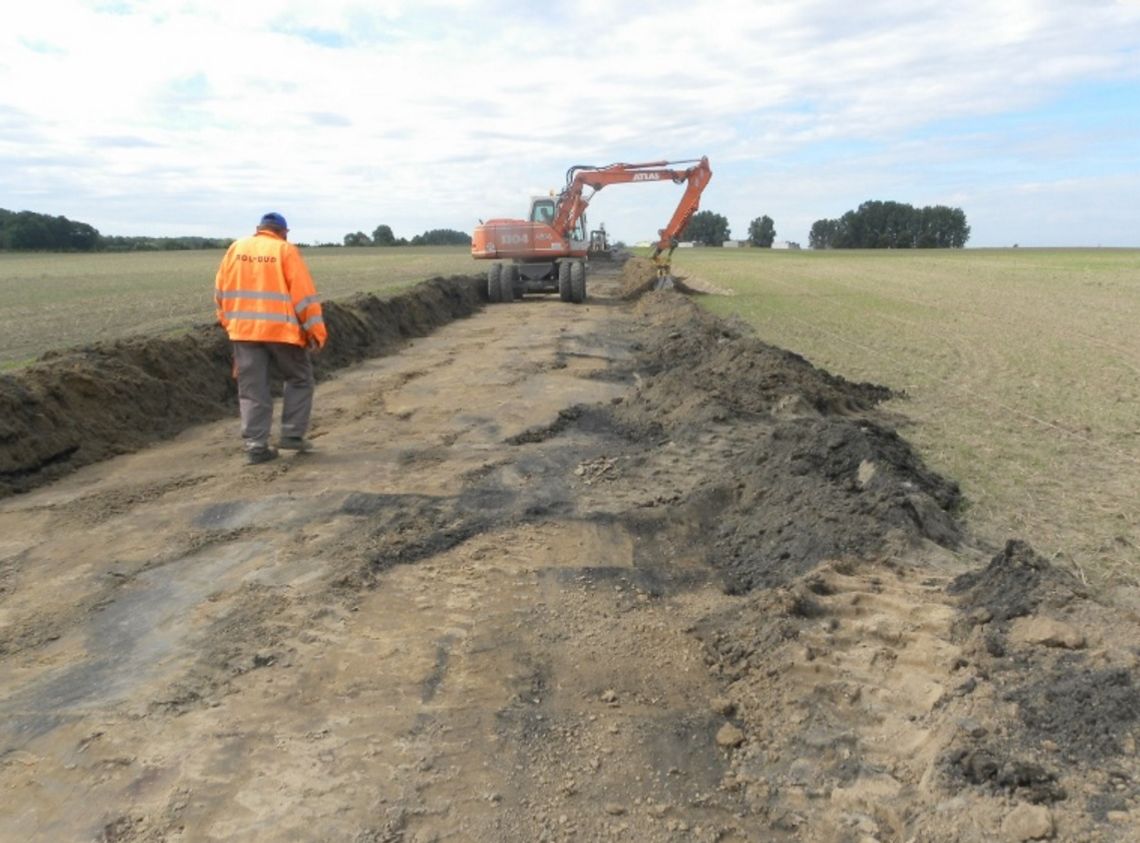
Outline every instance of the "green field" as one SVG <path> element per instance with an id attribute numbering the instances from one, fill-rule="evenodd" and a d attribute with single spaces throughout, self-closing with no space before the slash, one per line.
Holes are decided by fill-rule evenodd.
<path id="1" fill-rule="evenodd" d="M 911 420 L 903 431 L 935 469 L 959 480 L 968 499 L 967 517 L 974 531 L 992 543 L 1019 536 L 1096 584 L 1124 587 L 1140 607 L 1140 275 L 1140 250 L 1005 250 L 828 252 L 713 249 L 684 249 L 674 255 L 675 272 L 722 288 L 733 295 L 700 297 L 701 303 L 719 314 L 747 319 L 767 342 L 796 351 L 818 365 L 850 379 L 874 381 L 907 394 L 887 406 Z M 119 255 L 0 255 L 0 311 L 7 329 L 0 341 L 0 367 L 11 370 L 48 350 L 131 334 L 168 332 L 213 320 L 211 290 L 220 252 L 175 252 Z M 305 253 L 321 291 L 329 300 L 360 291 L 387 293 L 432 276 L 481 272 L 464 247 L 408 249 L 312 249 Z"/>
<path id="2" fill-rule="evenodd" d="M 0 338 L 0 371 L 23 365 L 46 351 L 135 334 L 156 334 L 214 321 L 212 292 L 215 274 L 223 252 L 205 250 L 115 254 L 0 254 L 0 317 L 7 329 Z M 475 266 L 467 247 L 344 248 L 307 249 L 304 253 L 322 296 L 333 300 L 357 291 L 391 292 L 434 276 L 471 273 Z"/>
<path id="3" fill-rule="evenodd" d="M 820 252 L 702 249 L 676 252 L 674 273 L 712 283 L 734 294 L 701 298 L 715 313 L 744 317 L 770 343 L 799 352 L 818 365 L 850 379 L 874 381 L 906 392 L 908 397 L 888 405 L 914 422 L 903 431 L 934 468 L 959 480 L 967 497 L 970 525 L 989 542 L 1018 536 L 1098 584 L 1135 588 L 1140 574 L 1140 283 L 1140 250 L 1005 250 Z"/>

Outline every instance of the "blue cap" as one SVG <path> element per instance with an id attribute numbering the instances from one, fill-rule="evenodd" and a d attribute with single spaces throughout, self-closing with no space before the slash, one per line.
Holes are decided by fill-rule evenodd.
<path id="1" fill-rule="evenodd" d="M 262 227 L 271 226 L 283 229 L 288 230 L 288 226 L 286 220 L 281 214 L 274 212 L 270 212 L 263 215 L 261 219 L 258 228 Z"/>

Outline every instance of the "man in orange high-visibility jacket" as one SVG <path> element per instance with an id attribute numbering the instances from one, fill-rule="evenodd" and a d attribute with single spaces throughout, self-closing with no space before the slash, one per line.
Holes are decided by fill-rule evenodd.
<path id="1" fill-rule="evenodd" d="M 287 241 L 288 223 L 278 212 L 263 215 L 254 235 L 237 240 L 229 248 L 216 274 L 215 295 L 218 322 L 225 328 L 233 345 L 235 374 L 238 387 L 240 418 L 247 461 L 254 464 L 274 459 L 279 452 L 269 444 L 273 412 L 273 403 L 270 388 L 270 360 L 275 363 L 285 379 L 279 448 L 304 452 L 312 449 L 305 437 L 309 425 L 315 384 L 309 352 L 323 348 L 328 336 L 315 286 L 298 248 Z"/>

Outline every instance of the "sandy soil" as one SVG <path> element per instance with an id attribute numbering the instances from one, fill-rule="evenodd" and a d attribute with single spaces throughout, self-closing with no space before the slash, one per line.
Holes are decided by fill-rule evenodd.
<path id="1" fill-rule="evenodd" d="M 890 394 L 879 386 L 847 383 L 706 314 L 679 293 L 645 293 L 643 265 L 591 276 L 590 301 L 578 307 L 549 296 L 479 309 L 477 282 L 445 281 L 391 309 L 369 301 L 346 307 L 317 398 L 313 452 L 249 468 L 240 456 L 229 385 L 197 409 L 77 470 L 58 443 L 35 451 L 36 422 L 0 436 L 9 493 L 0 513 L 0 839 L 58 841 L 939 841 L 1140 840 L 1140 620 L 1098 602 L 1018 539 L 1001 548 L 979 547 L 956 517 L 957 485 L 928 471 L 876 405 Z M 66 408 L 68 355 L 0 391 L 10 407 Z M 104 349 L 116 387 L 85 375 L 85 394 L 130 400 L 119 355 Z M 224 382 L 224 352 L 201 364 Z M 97 448 L 74 433 L 72 455 Z"/>

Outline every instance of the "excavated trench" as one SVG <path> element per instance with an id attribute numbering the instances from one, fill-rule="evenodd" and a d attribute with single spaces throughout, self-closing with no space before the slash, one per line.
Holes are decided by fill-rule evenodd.
<path id="1" fill-rule="evenodd" d="M 494 450 L 453 470 L 448 491 L 323 488 L 302 506 L 286 497 L 219 500 L 197 512 L 171 544 L 184 546 L 122 575 L 136 587 L 134 601 L 115 602 L 116 582 L 86 600 L 115 645 L 100 658 L 0 700 L 25 743 L 0 748 L 0 762 L 59 725 L 83 696 L 100 693 L 176 645 L 146 632 L 206 598 L 211 578 L 261 553 L 257 528 L 267 507 L 328 568 L 319 611 L 263 584 L 244 584 L 231 611 L 198 637 L 197 658 L 149 704 L 150 717 L 208 712 L 237 690 L 249 673 L 298 663 L 290 611 L 318 631 L 330 616 L 367 610 L 399 566 L 434 571 L 440 559 L 490 560 L 518 544 L 530 561 L 554 553 L 561 531 L 577 536 L 580 556 L 534 568 L 536 639 L 511 675 L 512 701 L 498 709 L 491 741 L 514 748 L 505 787 L 457 817 L 408 793 L 382 800 L 381 821 L 343 840 L 500 839 L 761 840 L 837 841 L 1129 840 L 1140 830 L 1140 624 L 1093 599 L 1077 580 L 1015 540 L 997 553 L 977 546 L 962 518 L 959 486 L 927 468 L 881 405 L 896 395 L 881 385 L 849 382 L 704 311 L 683 295 L 651 292 L 651 265 L 627 261 L 612 296 L 593 303 L 625 315 L 533 368 L 558 373 L 582 365 L 585 378 L 613 390 L 607 401 L 567 401 L 550 421 L 511 431 L 504 421 L 462 417 L 461 433 L 403 447 L 389 470 L 409 475 L 442 461 L 455 436 L 486 428 Z M 0 495 L 29 491 L 88 464 L 153 445 L 186 429 L 236 413 L 227 344 L 217 329 L 204 327 L 172 339 L 138 339 L 53 354 L 0 381 Z M 709 703 L 651 727 L 641 720 L 631 729 L 649 772 L 606 760 L 628 776 L 595 790 L 584 781 L 605 765 L 584 754 L 594 723 L 544 701 L 563 694 L 559 663 L 535 642 L 611 633 L 564 610 L 552 627 L 553 596 L 569 589 L 615 596 L 606 613 L 620 655 L 625 634 L 666 647 L 670 638 L 630 621 L 676 600 L 685 619 L 678 629 L 698 646 Z M 480 278 L 435 279 L 389 300 L 366 296 L 326 306 L 332 341 L 318 364 L 319 377 L 388 352 L 485 306 Z M 103 840 L 166 839 L 185 825 L 187 809 L 173 797 L 162 813 L 124 812 L 103 826 Z M 412 696 L 436 706 L 470 633 L 452 623 L 440 636 Z M 25 659 L 67 633 L 69 621 L 59 614 L 0 631 L 0 655 Z M 122 493 L 73 513 L 97 526 L 150 499 L 203 487 L 189 479 Z M 609 711 L 631 699 L 646 708 L 672 684 L 666 675 L 647 678 L 639 692 L 597 688 Z M 185 583 L 158 576 L 175 562 L 204 555 L 217 570 Z M 19 597 L 11 555 L 0 562 L 0 608 Z M 434 734 L 423 714 L 404 739 L 414 743 Z M 440 787 L 437 767 L 416 771 L 417 788 Z M 410 368 L 398 380 L 411 389 L 424 373 Z M 400 420 L 424 410 L 388 408 Z M 497 350 L 518 362 L 526 352 Z"/>
<path id="2" fill-rule="evenodd" d="M 232 364 L 230 345 L 219 325 L 202 325 L 175 337 L 139 337 L 50 353 L 18 373 L 0 375 L 0 496 L 26 491 L 70 473 L 75 469 L 170 438 L 191 426 L 231 415 L 236 409 L 236 384 L 230 375 Z M 332 339 L 313 363 L 318 380 L 352 363 L 391 352 L 409 339 L 425 335 L 445 323 L 477 312 L 486 296 L 481 278 L 436 278 L 387 299 L 368 294 L 328 303 L 324 311 Z"/>

